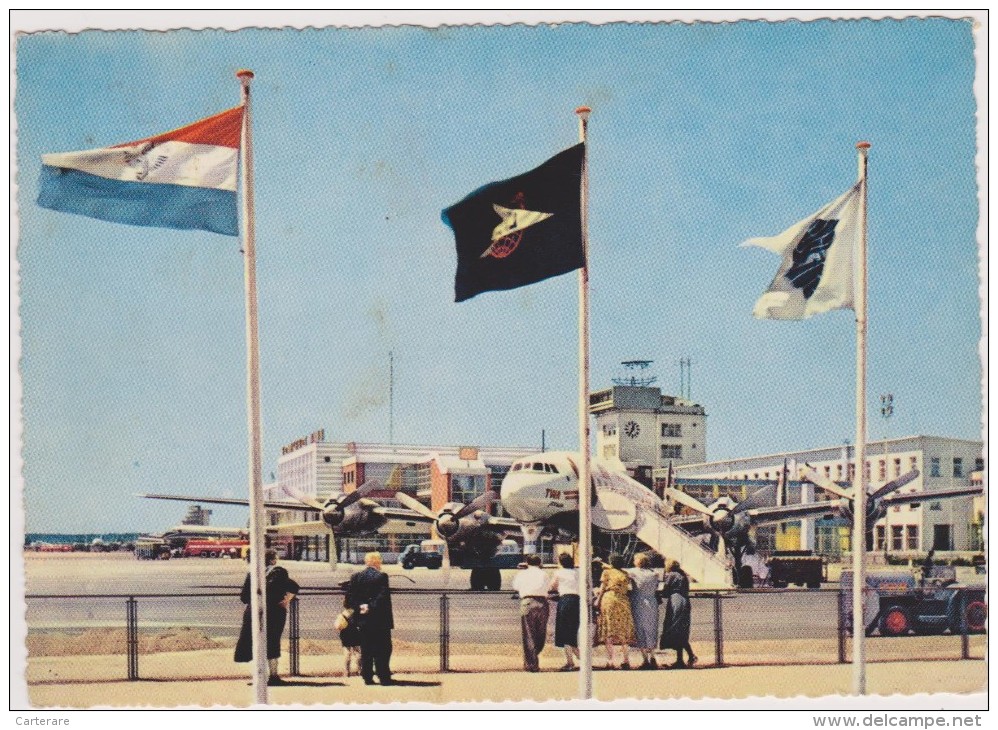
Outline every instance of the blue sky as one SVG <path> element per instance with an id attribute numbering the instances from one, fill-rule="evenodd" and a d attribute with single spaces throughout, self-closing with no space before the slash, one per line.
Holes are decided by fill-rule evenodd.
<path id="1" fill-rule="evenodd" d="M 777 256 L 737 245 L 748 237 L 776 234 L 845 191 L 856 177 L 856 141 L 869 140 L 869 437 L 884 436 L 878 394 L 895 394 L 889 436 L 927 434 L 980 439 L 981 387 L 973 34 L 967 20 L 920 20 L 349 29 L 45 33 L 21 36 L 16 43 L 17 196 L 24 479 L 28 531 L 158 530 L 178 522 L 183 507 L 135 499 L 141 490 L 242 495 L 246 488 L 245 352 L 242 265 L 238 239 L 204 232 L 128 227 L 42 209 L 35 205 L 41 154 L 113 145 L 172 129 L 238 104 L 237 68 L 252 68 L 265 477 L 274 472 L 281 446 L 322 427 L 330 440 L 388 441 L 388 352 L 394 352 L 394 436 L 403 443 L 539 446 L 543 428 L 550 448 L 576 448 L 576 275 L 453 304 L 454 242 L 439 212 L 486 182 L 522 173 L 577 141 L 576 106 L 589 104 L 592 388 L 606 387 L 628 359 L 649 359 L 666 392 L 679 392 L 679 358 L 692 358 L 692 395 L 708 412 L 708 458 L 717 459 L 837 444 L 854 439 L 854 328 L 852 311 L 835 311 L 804 322 L 755 321 L 751 308 L 778 268 Z M 245 512 L 216 512 L 216 522 L 240 523 Z"/>

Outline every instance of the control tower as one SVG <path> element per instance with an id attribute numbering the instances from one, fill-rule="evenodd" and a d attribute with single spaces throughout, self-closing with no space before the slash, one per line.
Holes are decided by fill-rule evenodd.
<path id="1" fill-rule="evenodd" d="M 596 417 L 596 458 L 619 459 L 638 480 L 651 485 L 651 469 L 686 464 L 701 463 L 707 461 L 706 416 L 704 408 L 688 399 L 663 394 L 660 388 L 653 386 L 657 378 L 645 373 L 653 362 L 649 360 L 629 360 L 622 363 L 626 371 L 624 377 L 613 379 L 614 387 L 590 393 L 590 412 Z"/>

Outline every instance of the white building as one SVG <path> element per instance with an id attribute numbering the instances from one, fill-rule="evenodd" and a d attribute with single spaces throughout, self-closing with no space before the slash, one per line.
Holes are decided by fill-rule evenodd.
<path id="1" fill-rule="evenodd" d="M 596 418 L 596 458 L 619 459 L 642 481 L 650 484 L 650 469 L 669 466 L 670 461 L 675 465 L 699 463 L 706 460 L 706 414 L 702 406 L 680 398 L 663 394 L 658 387 L 619 385 L 607 389 L 593 392 L 590 396 L 590 411 Z"/>
<path id="2" fill-rule="evenodd" d="M 918 469 L 921 476 L 897 491 L 901 494 L 925 491 L 928 496 L 924 502 L 895 506 L 874 525 L 872 550 L 887 553 L 924 553 L 931 549 L 939 551 L 962 551 L 979 550 L 980 521 L 982 517 L 981 500 L 971 497 L 931 500 L 931 492 L 980 483 L 984 467 L 983 442 L 930 436 L 912 436 L 867 443 L 866 453 L 866 477 L 869 492 L 912 469 Z M 785 458 L 798 467 L 808 464 L 822 474 L 837 482 L 850 482 L 856 474 L 853 447 L 846 445 L 678 466 L 677 477 L 747 480 L 776 480 Z M 849 526 L 842 520 L 820 521 L 815 531 L 797 529 L 802 542 L 800 547 L 826 554 L 838 554 L 849 550 Z"/>

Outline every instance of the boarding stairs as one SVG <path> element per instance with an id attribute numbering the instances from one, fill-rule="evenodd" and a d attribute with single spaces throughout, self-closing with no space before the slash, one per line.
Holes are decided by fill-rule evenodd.
<path id="1" fill-rule="evenodd" d="M 593 509 L 593 525 L 610 532 L 632 532 L 643 542 L 665 557 L 666 561 L 677 560 L 689 577 L 701 587 L 720 588 L 734 588 L 732 565 L 726 554 L 719 554 L 705 546 L 700 540 L 672 522 L 663 502 L 650 490 L 643 487 L 637 499 L 634 489 L 623 489 L 615 483 L 619 479 L 601 479 L 598 473 L 594 475 L 597 499 Z"/>

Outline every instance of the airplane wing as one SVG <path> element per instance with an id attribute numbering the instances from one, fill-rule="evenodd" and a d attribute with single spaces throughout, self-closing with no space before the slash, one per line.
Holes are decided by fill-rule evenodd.
<path id="1" fill-rule="evenodd" d="M 249 501 L 245 499 L 214 497 L 202 497 L 186 495 L 152 494 L 140 494 L 135 496 L 146 498 L 179 501 L 194 503 L 200 503 L 243 506 L 249 506 Z M 315 512 L 319 511 L 313 507 L 290 501 L 284 501 L 264 500 L 263 505 L 266 509 L 282 510 L 289 510 L 307 512 Z"/>
<path id="2" fill-rule="evenodd" d="M 750 518 L 753 526 L 765 525 L 812 516 L 827 514 L 837 511 L 840 502 L 836 500 L 772 507 L 764 507 L 747 510 L 746 513 Z"/>
<path id="3" fill-rule="evenodd" d="M 431 523 L 436 520 L 408 509 L 393 507 L 388 507 L 377 505 L 370 508 L 373 513 L 390 520 L 395 520 L 409 522 L 414 522 Z"/>
<path id="4" fill-rule="evenodd" d="M 881 500 L 881 504 L 886 505 L 891 505 L 908 504 L 918 502 L 931 502 L 939 499 L 943 499 L 970 496 L 978 496 L 983 494 L 983 487 L 967 487 L 965 488 L 957 488 L 927 492 L 923 491 L 905 494 L 895 494 L 885 497 Z"/>

